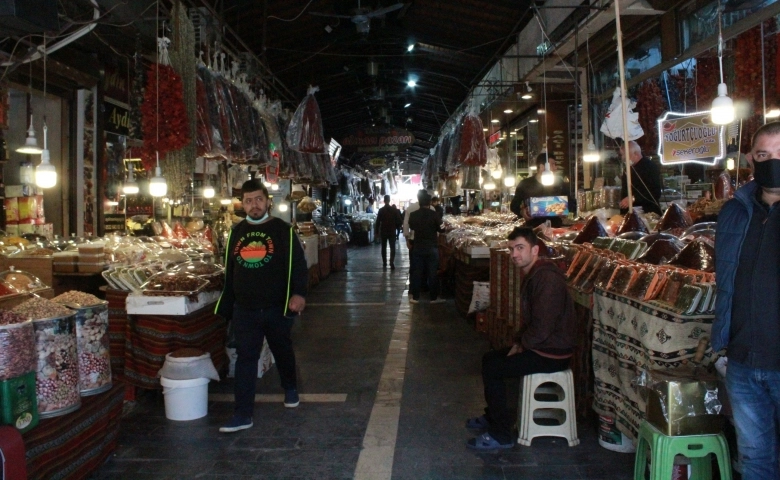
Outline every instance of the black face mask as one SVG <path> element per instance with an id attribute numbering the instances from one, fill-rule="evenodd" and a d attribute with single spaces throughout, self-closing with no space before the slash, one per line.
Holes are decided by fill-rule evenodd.
<path id="1" fill-rule="evenodd" d="M 780 188 L 780 159 L 774 159 L 774 158 L 759 162 L 753 160 L 754 171 L 753 173 L 755 181 L 762 187 L 767 188 Z"/>

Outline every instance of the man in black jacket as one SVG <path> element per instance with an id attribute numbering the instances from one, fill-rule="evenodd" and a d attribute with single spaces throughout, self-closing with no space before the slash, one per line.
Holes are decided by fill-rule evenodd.
<path id="1" fill-rule="evenodd" d="M 656 212 L 658 216 L 662 214 L 659 201 L 662 187 L 659 167 L 648 157 L 643 156 L 639 145 L 633 141 L 629 141 L 629 153 L 631 165 L 631 174 L 633 201 L 633 207 L 640 206 L 645 213 Z M 620 207 L 622 213 L 626 213 L 628 208 L 628 194 L 626 173 L 622 174 L 621 198 Z M 625 155 L 625 148 L 621 146 L 621 158 Z"/>
<path id="2" fill-rule="evenodd" d="M 542 174 L 549 162 L 551 172 L 556 173 L 555 157 L 546 153 L 540 153 L 536 159 L 536 174 L 522 180 L 516 188 L 515 194 L 510 204 L 510 210 L 525 221 L 526 225 L 533 227 L 540 225 L 550 220 L 552 227 L 561 227 L 562 219 L 556 216 L 546 217 L 532 217 L 529 204 L 531 199 L 536 197 L 565 196 L 569 202 L 569 210 L 574 211 L 574 204 L 570 195 L 570 185 L 559 177 L 555 176 L 553 185 L 546 186 L 541 183 Z"/>
<path id="3" fill-rule="evenodd" d="M 384 195 L 384 206 L 379 209 L 376 220 L 376 228 L 381 239 L 383 268 L 387 269 L 387 256 L 386 252 L 388 242 L 390 247 L 390 269 L 395 269 L 394 263 L 396 251 L 396 235 L 397 229 L 401 227 L 402 222 L 400 214 L 396 208 L 390 205 L 390 195 Z"/>
<path id="4" fill-rule="evenodd" d="M 257 179 L 245 182 L 242 186 L 242 204 L 247 217 L 231 230 L 225 256 L 225 286 L 214 313 L 230 320 L 235 333 L 237 357 L 235 372 L 235 411 L 230 421 L 220 428 L 220 432 L 229 433 L 252 427 L 258 361 L 265 338 L 275 359 L 285 394 L 284 405 L 289 408 L 297 407 L 299 403 L 294 352 L 291 337 L 294 316 L 304 310 L 308 279 L 308 272 L 302 245 L 289 224 L 268 214 L 269 201 L 267 188 Z"/>
<path id="5" fill-rule="evenodd" d="M 427 272 L 431 303 L 444 303 L 444 299 L 438 298 L 439 291 L 438 272 L 439 261 L 437 233 L 442 231 L 441 226 L 442 221 L 436 212 L 431 207 L 431 196 L 424 189 L 418 193 L 419 208 L 410 214 L 408 223 L 409 229 L 413 234 L 412 247 L 410 251 L 411 261 L 411 281 L 410 289 L 412 296 L 410 303 L 414 304 L 419 303 L 421 286 L 424 272 Z"/>

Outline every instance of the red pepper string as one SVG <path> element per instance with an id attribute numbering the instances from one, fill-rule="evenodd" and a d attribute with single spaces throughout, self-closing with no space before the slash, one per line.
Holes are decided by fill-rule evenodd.
<path id="1" fill-rule="evenodd" d="M 162 156 L 168 152 L 180 149 L 189 143 L 190 139 L 189 121 L 183 97 L 183 86 L 181 78 L 171 66 L 161 65 L 152 65 L 147 72 L 148 80 L 147 85 L 156 85 L 159 67 L 159 112 L 157 108 L 157 93 L 154 88 L 147 88 L 144 97 L 144 101 L 141 107 L 144 144 L 141 155 L 144 168 L 150 172 L 156 165 L 156 151 Z M 157 137 L 159 121 L 159 140 Z"/>

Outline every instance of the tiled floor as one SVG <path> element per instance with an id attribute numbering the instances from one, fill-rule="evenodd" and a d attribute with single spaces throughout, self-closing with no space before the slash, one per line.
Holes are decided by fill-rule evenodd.
<path id="1" fill-rule="evenodd" d="M 285 409 L 280 401 L 257 403 L 253 428 L 233 434 L 220 434 L 217 429 L 232 413 L 231 403 L 210 401 L 208 417 L 190 422 L 176 422 L 165 419 L 163 397 L 159 392 L 144 392 L 123 418 L 118 449 L 93 479 L 249 479 L 284 478 L 315 479 L 556 479 L 631 479 L 634 455 L 611 452 L 599 446 L 593 424 L 579 424 L 580 446 L 570 447 L 562 440 L 546 438 L 534 440 L 533 446 L 480 454 L 465 449 L 465 441 L 472 436 L 463 426 L 465 418 L 482 413 L 483 404 L 479 361 L 489 343 L 457 314 L 451 300 L 441 305 L 409 305 L 404 296 L 409 262 L 403 247 L 394 270 L 382 270 L 378 246 L 350 248 L 347 271 L 333 274 L 309 293 L 306 313 L 298 319 L 293 332 L 299 371 L 299 391 L 303 394 L 342 394 L 320 403 L 303 401 L 297 409 Z M 259 394 L 282 394 L 274 368 L 257 383 Z M 231 381 L 211 382 L 209 393 L 232 393 Z"/>

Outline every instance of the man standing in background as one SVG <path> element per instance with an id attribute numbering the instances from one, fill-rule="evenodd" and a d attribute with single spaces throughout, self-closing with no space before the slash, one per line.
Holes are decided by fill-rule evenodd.
<path id="1" fill-rule="evenodd" d="M 629 157 L 631 164 L 631 178 L 632 184 L 633 206 L 641 206 L 645 214 L 653 212 L 662 215 L 659 201 L 662 188 L 660 169 L 649 157 L 643 156 L 640 146 L 634 141 L 629 141 Z M 621 180 L 621 199 L 620 203 L 621 213 L 626 213 L 628 208 L 628 198 L 627 179 L 624 171 Z M 621 157 L 625 163 L 625 148 L 621 145 Z"/>
<path id="2" fill-rule="evenodd" d="M 402 222 L 400 215 L 397 209 L 390 205 L 390 196 L 385 194 L 384 199 L 384 206 L 379 209 L 376 221 L 376 228 L 381 240 L 381 252 L 383 264 L 383 268 L 387 269 L 387 257 L 386 252 L 388 242 L 390 247 L 390 267 L 393 271 L 396 268 L 394 264 L 396 251 L 396 231 Z"/>

